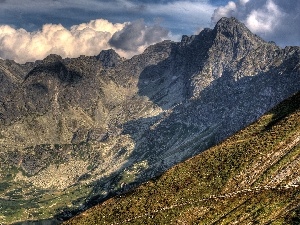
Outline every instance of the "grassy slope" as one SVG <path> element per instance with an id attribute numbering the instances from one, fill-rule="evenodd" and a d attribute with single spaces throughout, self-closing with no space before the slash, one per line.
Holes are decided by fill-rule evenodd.
<path id="1" fill-rule="evenodd" d="M 113 198 L 93 208 L 66 222 L 68 224 L 197 224 L 300 224 L 300 186 L 291 187 L 291 183 L 300 183 L 300 92 L 265 115 L 255 123 L 231 137 L 222 143 L 172 168 L 158 178 L 145 183 L 136 189 L 124 195 Z M 288 188 L 279 188 L 289 184 Z"/>

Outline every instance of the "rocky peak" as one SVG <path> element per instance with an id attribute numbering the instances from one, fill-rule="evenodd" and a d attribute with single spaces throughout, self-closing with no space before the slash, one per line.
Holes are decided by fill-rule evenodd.
<path id="1" fill-rule="evenodd" d="M 48 71 L 54 71 L 58 69 L 59 70 L 62 66 L 63 65 L 62 58 L 61 56 L 55 54 L 51 54 L 46 57 L 46 58 L 42 60 L 37 62 L 36 66 L 29 72 L 27 77 L 34 74 L 34 73 L 44 71 L 46 68 L 47 70 Z"/>
<path id="2" fill-rule="evenodd" d="M 165 40 L 165 41 L 151 45 L 145 49 L 144 53 L 142 54 L 158 54 L 169 53 L 171 50 L 174 44 L 175 43 L 169 40 Z"/>
<path id="3" fill-rule="evenodd" d="M 233 78 L 246 76 L 250 74 L 257 74 L 261 69 L 257 67 L 262 59 L 271 58 L 274 56 L 269 56 L 271 52 L 274 52 L 280 49 L 275 44 L 266 42 L 256 35 L 251 32 L 245 25 L 233 17 L 229 18 L 224 17 L 218 21 L 213 30 L 206 29 L 200 32 L 194 39 L 189 47 L 191 48 L 190 52 L 195 53 L 195 49 L 198 49 L 198 54 L 192 58 L 198 58 L 199 65 L 204 65 L 200 70 L 195 68 L 193 74 L 191 74 L 192 79 L 191 86 L 191 96 L 195 98 L 199 97 L 201 92 L 215 80 L 221 77 Z M 241 72 L 237 76 L 235 72 L 237 68 L 245 58 L 251 62 L 251 66 L 247 64 L 244 65 L 243 69 L 240 69 Z M 261 66 L 262 69 L 267 67 Z"/>
<path id="4" fill-rule="evenodd" d="M 173 51 L 177 48 L 178 44 L 178 43 L 169 40 L 165 40 L 165 41 L 151 45 L 145 49 L 143 53 L 141 55 L 133 57 L 139 60 L 144 61 L 144 65 L 151 64 L 156 64 L 167 59 L 172 55 Z"/>
<path id="5" fill-rule="evenodd" d="M 42 63 L 46 64 L 51 63 L 51 64 L 54 63 L 60 62 L 62 61 L 62 57 L 59 55 L 53 54 L 48 55 L 44 60 L 43 58 Z"/>
<path id="6" fill-rule="evenodd" d="M 208 28 L 203 29 L 198 35 L 190 35 L 192 36 L 183 35 L 180 43 L 180 46 L 185 46 L 190 44 L 194 42 L 195 41 L 199 41 L 197 42 L 201 41 L 202 42 L 206 40 L 211 38 L 212 29 Z"/>
<path id="7" fill-rule="evenodd" d="M 215 26 L 214 30 L 221 33 L 234 35 L 236 33 L 243 33 L 248 32 L 246 33 L 251 33 L 247 27 L 242 23 L 235 18 L 233 17 L 230 18 L 224 17 L 220 19 Z M 252 34 L 251 34 L 251 35 L 255 36 Z"/>
<path id="8" fill-rule="evenodd" d="M 180 43 L 182 44 L 180 45 L 188 45 L 194 41 L 194 40 L 196 36 L 197 35 L 190 35 L 192 36 L 184 35 L 183 35 Z"/>
<path id="9" fill-rule="evenodd" d="M 28 83 L 28 78 L 32 78 L 34 82 L 41 81 L 43 80 L 46 81 L 50 79 L 56 79 L 60 82 L 65 83 L 63 84 L 68 84 L 76 82 L 83 76 L 76 71 L 70 70 L 66 65 L 64 61 L 61 56 L 53 54 L 51 54 L 41 61 L 29 72 L 25 78 L 25 79 Z"/>
<path id="10" fill-rule="evenodd" d="M 220 44 L 225 43 L 224 39 L 230 40 L 231 43 L 241 45 L 247 46 L 252 45 L 251 46 L 256 48 L 258 45 L 267 43 L 259 37 L 251 32 L 243 23 L 238 21 L 237 19 L 233 17 L 229 18 L 224 17 L 219 20 L 214 29 L 215 34 L 216 38 L 215 42 L 220 42 Z"/>
<path id="11" fill-rule="evenodd" d="M 113 67 L 120 63 L 123 59 L 112 49 L 107 49 L 109 50 L 102 50 L 99 55 L 96 56 L 96 58 L 102 62 L 103 67 Z"/>

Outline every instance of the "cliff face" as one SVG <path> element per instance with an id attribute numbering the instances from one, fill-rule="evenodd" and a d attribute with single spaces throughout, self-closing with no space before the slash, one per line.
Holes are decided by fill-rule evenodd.
<path id="1" fill-rule="evenodd" d="M 144 53 L 127 60 L 120 57 L 112 50 L 103 51 L 98 56 L 92 57 L 83 56 L 75 59 L 64 59 L 56 55 L 51 55 L 43 60 L 22 65 L 9 61 L 0 61 L 1 90 L 0 95 L 1 150 L 0 155 L 1 184 L 4 188 L 0 189 L 1 200 L 7 209 L 1 216 L 7 221 L 15 221 L 16 217 L 24 219 L 30 213 L 30 219 L 41 218 L 49 218 L 56 214 L 63 213 L 59 216 L 69 216 L 66 211 L 81 209 L 112 194 L 148 179 L 161 173 L 173 165 L 206 149 L 219 142 L 252 122 L 276 104 L 299 90 L 300 84 L 300 47 L 280 48 L 274 44 L 266 42 L 250 32 L 244 25 L 233 18 L 222 18 L 213 29 L 205 29 L 195 36 L 183 36 L 182 41 L 178 43 L 167 41 L 148 47 Z M 8 202 L 12 199 L 23 204 L 12 212 Z M 38 214 L 40 207 L 45 207 L 44 214 Z M 11 189 L 22 190 L 12 195 Z M 53 200 L 53 191 L 58 198 Z"/>

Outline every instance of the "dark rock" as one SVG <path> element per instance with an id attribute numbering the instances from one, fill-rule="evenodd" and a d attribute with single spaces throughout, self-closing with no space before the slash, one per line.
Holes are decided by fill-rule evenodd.
<path id="1" fill-rule="evenodd" d="M 110 67 L 114 67 L 116 66 L 124 60 L 112 49 L 108 49 L 110 50 L 102 50 L 99 55 L 96 56 L 97 59 L 101 61 L 103 67 L 107 68 Z"/>

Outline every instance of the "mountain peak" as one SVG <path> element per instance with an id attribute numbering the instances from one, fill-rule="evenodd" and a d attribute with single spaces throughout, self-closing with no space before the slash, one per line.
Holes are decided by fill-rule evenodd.
<path id="1" fill-rule="evenodd" d="M 109 49 L 107 50 L 102 50 L 96 57 L 97 59 L 101 61 L 103 66 L 106 67 L 113 67 L 117 65 L 122 59 L 113 49 Z"/>
<path id="2" fill-rule="evenodd" d="M 226 18 L 228 17 L 224 17 L 219 20 L 215 26 L 214 30 L 217 34 L 217 36 L 223 36 L 227 38 L 232 39 L 236 41 L 238 40 L 245 39 L 249 40 L 254 43 L 255 42 L 261 44 L 266 42 L 262 39 L 256 35 L 251 32 L 244 24 L 235 18 L 234 17 Z"/>
<path id="3" fill-rule="evenodd" d="M 223 23 L 228 24 L 242 24 L 241 22 L 234 17 L 223 17 L 216 23 L 219 24 L 225 24 Z"/>
<path id="4" fill-rule="evenodd" d="M 62 59 L 63 58 L 59 55 L 55 54 L 51 54 L 49 55 L 41 61 L 43 61 L 43 62 L 47 63 L 51 63 L 60 62 Z"/>
<path id="5" fill-rule="evenodd" d="M 119 56 L 114 49 L 109 49 L 105 50 L 102 50 L 97 57 L 102 58 L 100 57 L 107 56 Z"/>
<path id="6" fill-rule="evenodd" d="M 230 30 L 234 28 L 238 28 L 245 31 L 246 30 L 250 32 L 246 26 L 241 22 L 234 17 L 226 18 L 228 17 L 222 17 L 217 23 L 215 27 L 215 29 L 220 30 L 218 31 L 225 30 Z"/>
<path id="7" fill-rule="evenodd" d="M 251 32 L 243 23 L 239 21 L 235 18 L 234 17 L 226 18 L 228 17 L 224 17 L 220 19 L 215 26 L 214 30 L 215 30 L 219 33 L 228 32 L 232 33 L 232 32 L 236 31 L 240 33 L 243 32 L 251 33 Z"/>

